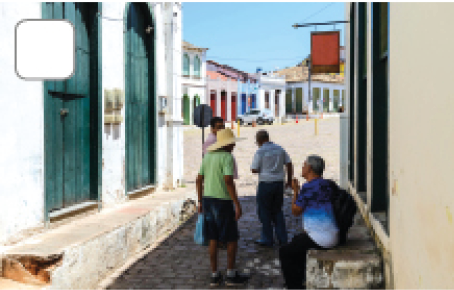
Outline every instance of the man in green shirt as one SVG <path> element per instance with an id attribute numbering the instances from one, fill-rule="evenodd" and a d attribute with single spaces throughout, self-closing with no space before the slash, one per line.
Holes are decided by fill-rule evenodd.
<path id="1" fill-rule="evenodd" d="M 227 243 L 227 253 L 228 259 L 227 272 L 225 283 L 228 286 L 236 286 L 244 284 L 249 278 L 235 270 L 235 262 L 238 244 L 239 234 L 237 222 L 243 213 L 239 202 L 233 177 L 234 173 L 234 161 L 231 153 L 235 147 L 235 143 L 239 140 L 234 135 L 232 129 L 224 129 L 217 132 L 217 142 L 207 148 L 208 153 L 204 156 L 197 180 L 197 190 L 199 202 L 198 213 L 204 213 L 204 235 L 206 239 L 210 241 L 209 247 L 211 270 L 212 268 L 211 286 L 218 286 L 222 280 L 222 275 L 218 272 L 217 265 L 218 242 Z"/>

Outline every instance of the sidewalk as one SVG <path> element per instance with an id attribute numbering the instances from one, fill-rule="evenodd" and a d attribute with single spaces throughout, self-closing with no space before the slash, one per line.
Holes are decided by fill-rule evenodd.
<path id="1" fill-rule="evenodd" d="M 153 250 L 115 279 L 108 289 L 202 289 L 209 288 L 210 269 L 208 247 L 195 245 L 193 238 L 197 216 L 194 216 Z M 277 245 L 274 249 L 262 248 L 254 244 L 254 240 L 258 239 L 260 234 L 260 224 L 256 213 L 255 186 L 243 186 L 239 192 L 243 215 L 239 222 L 240 238 L 237 259 L 237 268 L 251 272 L 251 279 L 245 288 L 254 289 L 282 288 L 284 282 L 281 273 L 278 257 L 278 250 Z M 290 240 L 301 228 L 301 219 L 292 216 L 290 210 L 290 198 L 286 198 L 284 208 Z M 219 270 L 225 273 L 227 258 L 226 250 L 220 250 L 218 260 Z"/>
<path id="2" fill-rule="evenodd" d="M 157 192 L 117 207 L 105 210 L 98 214 L 87 217 L 27 239 L 16 245 L 7 248 L 3 255 L 3 276 L 21 282 L 34 283 L 46 288 L 73 289 L 87 289 L 97 287 L 100 281 L 125 264 L 131 258 L 151 245 L 170 230 L 179 226 L 181 221 L 192 214 L 195 210 L 195 191 L 181 188 L 171 192 Z"/>

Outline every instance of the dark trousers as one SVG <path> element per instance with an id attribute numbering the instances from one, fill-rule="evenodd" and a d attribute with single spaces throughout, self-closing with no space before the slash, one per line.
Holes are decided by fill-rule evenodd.
<path id="1" fill-rule="evenodd" d="M 257 207 L 259 220 L 262 224 L 261 241 L 266 244 L 273 245 L 274 241 L 273 234 L 273 224 L 278 241 L 282 244 L 287 244 L 287 232 L 285 222 L 285 220 L 282 209 L 283 204 L 284 182 L 260 182 L 257 191 Z"/>
<path id="2" fill-rule="evenodd" d="M 288 289 L 306 289 L 302 282 L 306 280 L 306 257 L 308 249 L 320 249 L 322 248 L 311 239 L 306 233 L 295 235 L 292 240 L 288 245 L 282 246 L 279 250 L 279 257 L 283 275 L 287 288 Z"/>

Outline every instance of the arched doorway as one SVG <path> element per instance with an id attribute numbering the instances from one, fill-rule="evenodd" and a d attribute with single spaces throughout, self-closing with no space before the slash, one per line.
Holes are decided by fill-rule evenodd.
<path id="1" fill-rule="evenodd" d="M 72 77 L 66 80 L 44 81 L 44 128 L 45 150 L 45 214 L 47 220 L 49 212 L 63 208 L 86 201 L 99 199 L 101 188 L 101 99 L 100 30 L 101 24 L 96 12 L 102 10 L 102 3 L 44 2 L 42 6 L 42 19 L 67 19 L 74 25 L 76 40 L 76 68 Z M 71 100 L 64 98 L 65 94 L 76 94 L 83 97 Z M 56 92 L 61 96 L 56 96 Z"/>
<path id="2" fill-rule="evenodd" d="M 154 29 L 147 29 L 155 26 L 150 6 L 145 3 L 127 3 L 125 14 L 126 19 L 125 48 L 126 54 L 125 67 L 126 131 L 126 188 L 127 192 L 139 189 L 156 182 L 156 110 L 155 105 L 156 101 L 155 80 L 155 40 Z"/>
<path id="3" fill-rule="evenodd" d="M 269 91 L 265 92 L 265 108 L 268 109 L 270 108 L 269 99 L 269 92 L 267 92 Z"/>
<path id="4" fill-rule="evenodd" d="M 241 97 L 241 104 L 242 108 L 241 109 L 241 113 L 244 114 L 247 110 L 247 98 L 246 94 L 242 94 Z"/>
<path id="5" fill-rule="evenodd" d="M 182 107 L 183 113 L 184 125 L 189 125 L 190 123 L 190 100 L 188 95 L 184 95 L 182 101 Z"/>
<path id="6" fill-rule="evenodd" d="M 227 118 L 227 112 L 226 91 L 221 91 L 221 118 L 225 121 L 227 121 L 226 116 Z"/>
<path id="7" fill-rule="evenodd" d="M 279 103 L 280 92 L 281 92 L 280 90 L 276 90 L 275 93 L 275 116 L 276 118 L 279 117 L 279 107 L 280 101 Z"/>
<path id="8" fill-rule="evenodd" d="M 231 93 L 231 121 L 235 121 L 237 116 L 237 93 Z"/>
<path id="9" fill-rule="evenodd" d="M 217 111 L 216 107 L 217 103 L 217 94 L 215 90 L 211 90 L 210 95 L 210 105 L 212 109 L 213 113 L 213 117 L 217 116 Z"/>
<path id="10" fill-rule="evenodd" d="M 320 97 L 320 88 L 313 88 L 313 101 L 312 99 L 313 111 L 316 112 L 320 112 L 323 108 L 319 106 L 322 105 L 318 102 L 320 102 L 321 95 Z"/>

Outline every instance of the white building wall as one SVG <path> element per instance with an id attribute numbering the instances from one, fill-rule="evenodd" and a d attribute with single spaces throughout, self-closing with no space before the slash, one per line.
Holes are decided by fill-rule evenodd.
<path id="1" fill-rule="evenodd" d="M 44 102 L 42 81 L 25 81 L 17 77 L 14 66 L 15 52 L 15 25 L 23 19 L 42 19 L 41 3 L 11 3 L 0 3 L 0 72 L 0 113 L 4 124 L 3 137 L 0 142 L 0 171 L 2 178 L 0 186 L 0 245 L 22 230 L 43 226 L 45 221 L 44 154 Z M 168 96 L 169 109 L 176 108 L 176 112 L 181 112 L 181 79 L 175 75 L 181 71 L 181 53 L 166 49 L 166 35 L 172 34 L 176 47 L 181 47 L 181 9 L 179 4 L 151 3 L 155 23 L 156 51 L 156 81 L 157 89 L 156 108 L 159 108 L 159 96 Z M 124 39 L 124 15 L 127 2 L 103 2 L 102 15 L 119 21 L 102 20 L 102 102 L 104 108 L 104 90 L 116 88 L 125 89 L 124 62 L 125 58 L 124 51 Z M 120 125 L 102 125 L 102 189 L 101 198 L 103 208 L 126 201 L 125 182 L 125 108 L 121 110 L 124 120 Z M 179 115 L 157 114 L 157 184 L 158 188 L 168 185 L 176 186 L 177 182 L 182 180 L 183 172 L 183 141 L 181 129 L 178 125 Z M 174 18 L 176 24 L 173 31 L 171 25 L 164 25 L 171 20 L 170 16 Z M 178 124 L 169 130 L 168 125 Z M 173 12 L 177 12 L 178 17 L 173 17 Z"/>
<path id="2" fill-rule="evenodd" d="M 44 117 L 43 86 L 42 81 L 26 81 L 19 78 L 15 72 L 15 25 L 23 19 L 32 19 L 41 18 L 41 3 L 0 3 L 0 114 L 3 126 L 0 141 L 0 200 L 0 244 L 8 238 L 23 229 L 36 226 L 43 222 L 44 218 Z"/>

